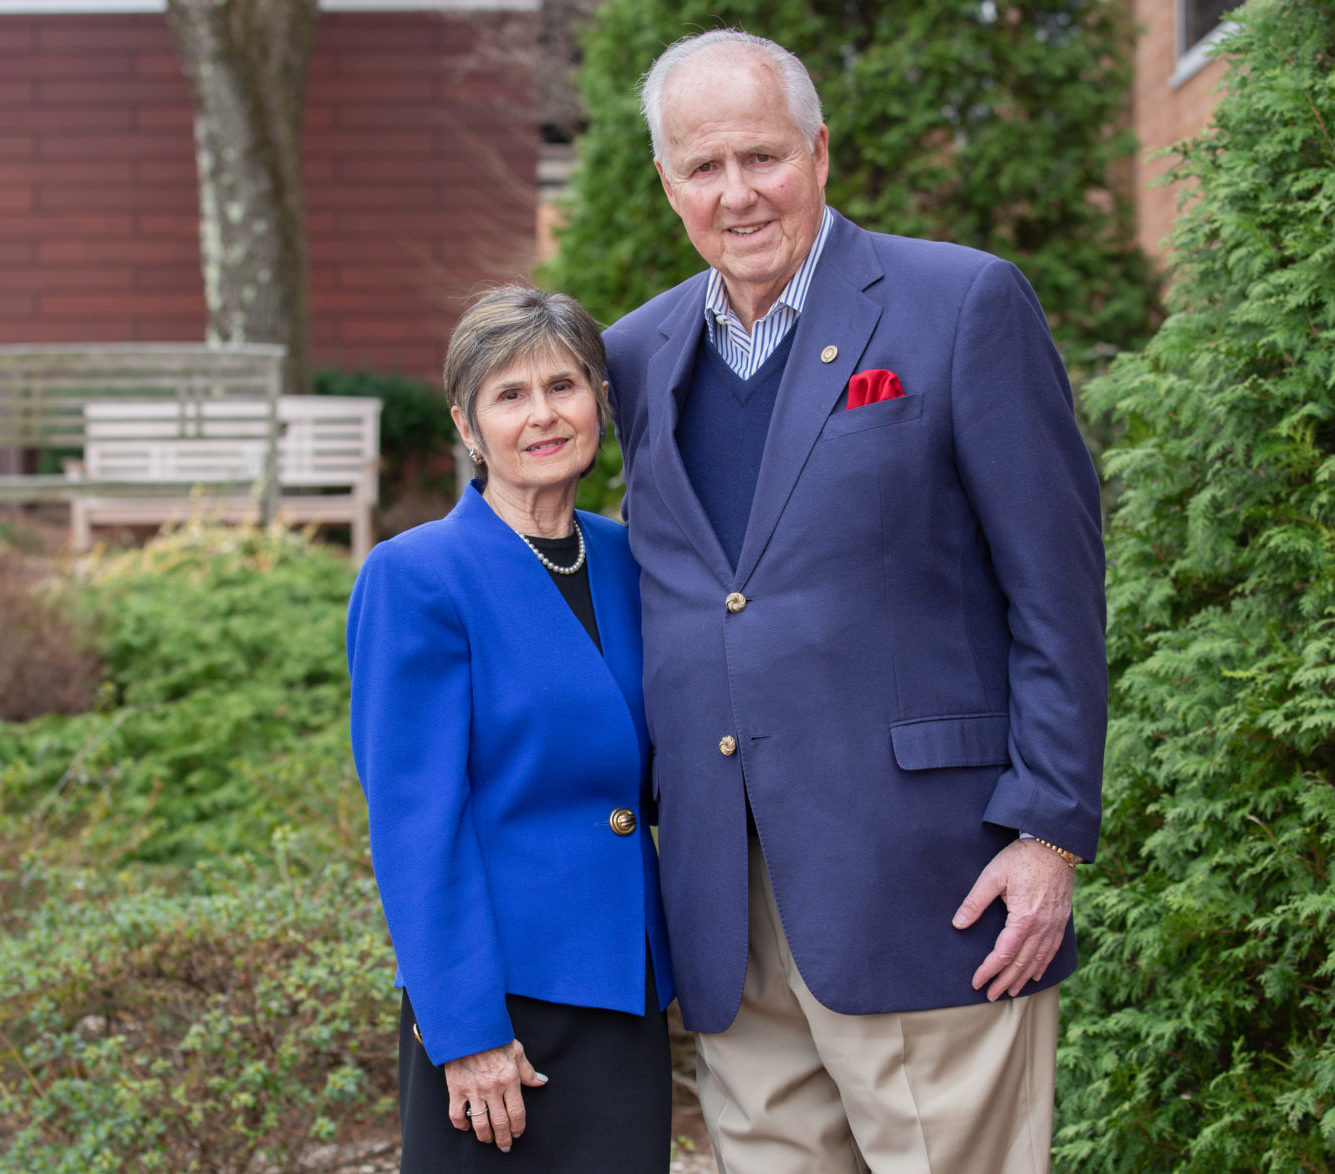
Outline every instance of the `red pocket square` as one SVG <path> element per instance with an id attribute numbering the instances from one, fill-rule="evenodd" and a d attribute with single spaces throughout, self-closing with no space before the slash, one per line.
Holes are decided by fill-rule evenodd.
<path id="1" fill-rule="evenodd" d="M 852 409 L 880 401 L 902 397 L 905 393 L 897 375 L 886 369 L 869 369 L 854 374 L 849 381 L 846 409 Z"/>

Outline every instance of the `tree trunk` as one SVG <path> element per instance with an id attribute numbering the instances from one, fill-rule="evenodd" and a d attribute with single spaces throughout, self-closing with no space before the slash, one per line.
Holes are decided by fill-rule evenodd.
<path id="1" fill-rule="evenodd" d="M 309 393 L 311 378 L 309 290 L 300 149 L 307 72 L 319 11 L 318 0 L 167 0 L 167 18 L 194 95 L 202 268 L 208 314 L 207 338 L 211 342 L 277 342 L 289 348 L 284 390 L 290 394 Z"/>

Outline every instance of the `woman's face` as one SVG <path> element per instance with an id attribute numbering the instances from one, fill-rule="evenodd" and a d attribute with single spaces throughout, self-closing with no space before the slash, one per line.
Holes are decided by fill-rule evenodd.
<path id="1" fill-rule="evenodd" d="M 557 350 L 519 359 L 483 379 L 476 400 L 477 434 L 473 433 L 457 406 L 453 410 L 456 426 L 468 447 L 477 447 L 486 460 L 488 480 L 495 488 L 528 494 L 573 486 L 593 461 L 599 442 L 598 408 L 594 390 L 579 363 L 567 350 Z"/>

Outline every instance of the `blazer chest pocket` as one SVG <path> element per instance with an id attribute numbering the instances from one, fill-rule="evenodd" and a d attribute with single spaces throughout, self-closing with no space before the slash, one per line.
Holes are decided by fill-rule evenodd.
<path id="1" fill-rule="evenodd" d="M 922 395 L 906 395 L 901 397 L 863 405 L 850 410 L 841 408 L 827 419 L 820 437 L 822 441 L 831 440 L 850 435 L 915 420 L 921 416 L 923 401 Z"/>
<path id="2" fill-rule="evenodd" d="M 1008 739 L 1009 721 L 1008 713 L 1000 712 L 915 719 L 895 724 L 890 731 L 895 760 L 901 769 L 911 771 L 931 769 L 1009 765 Z"/>

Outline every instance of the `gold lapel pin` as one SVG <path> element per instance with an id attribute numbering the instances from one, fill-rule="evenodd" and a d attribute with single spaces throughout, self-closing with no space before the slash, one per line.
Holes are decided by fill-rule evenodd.
<path id="1" fill-rule="evenodd" d="M 821 361 L 827 364 L 833 362 L 838 354 L 838 348 L 834 345 L 828 345 L 821 351 Z"/>

